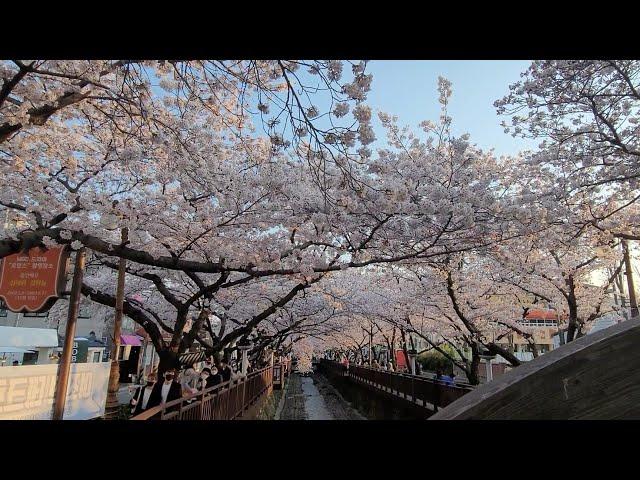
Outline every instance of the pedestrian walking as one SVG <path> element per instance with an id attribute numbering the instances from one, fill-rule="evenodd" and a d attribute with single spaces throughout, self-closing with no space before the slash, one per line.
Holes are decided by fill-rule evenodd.
<path id="1" fill-rule="evenodd" d="M 147 408 L 152 408 L 156 406 L 182 398 L 182 390 L 180 384 L 176 380 L 176 371 L 173 367 L 164 372 L 164 382 L 157 382 L 153 388 L 148 403 Z"/>
<path id="2" fill-rule="evenodd" d="M 182 389 L 183 395 L 187 396 L 197 391 L 197 383 L 199 376 L 195 368 L 195 364 L 187 366 L 187 368 L 180 374 L 180 384 Z"/>
<path id="3" fill-rule="evenodd" d="M 207 388 L 209 388 L 217 385 L 223 382 L 223 378 L 216 367 L 215 366 L 210 370 L 210 375 L 207 380 Z"/>
<path id="4" fill-rule="evenodd" d="M 150 397 L 154 386 L 156 382 L 156 373 L 152 373 L 148 376 L 146 384 L 139 387 L 131 400 L 130 404 L 132 408 L 131 412 L 133 416 L 137 415 L 147 410 Z"/>
<path id="5" fill-rule="evenodd" d="M 209 387 L 207 387 L 208 379 L 211 375 L 212 373 L 210 368 L 206 367 L 205 366 L 200 373 L 199 378 L 197 383 L 197 387 L 198 391 L 202 391 Z"/>
<path id="6" fill-rule="evenodd" d="M 219 372 L 222 378 L 222 381 L 225 382 L 230 381 L 232 376 L 232 370 L 230 366 L 228 364 L 226 360 L 222 360 L 221 359 L 220 364 Z"/>
<path id="7" fill-rule="evenodd" d="M 441 378 L 441 382 L 445 384 L 446 385 L 453 385 L 453 380 L 450 375 L 446 374 L 448 375 L 443 375 Z"/>
<path id="8" fill-rule="evenodd" d="M 222 376 L 218 372 L 217 368 L 213 367 L 212 369 L 204 368 L 200 375 L 200 378 L 198 384 L 198 390 L 208 389 L 222 383 Z"/>

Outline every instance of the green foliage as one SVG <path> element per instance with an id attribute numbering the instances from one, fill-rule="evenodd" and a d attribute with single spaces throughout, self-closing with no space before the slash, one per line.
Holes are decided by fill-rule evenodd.
<path id="1" fill-rule="evenodd" d="M 443 354 L 435 350 L 431 350 L 418 355 L 417 360 L 423 369 L 434 372 L 438 370 L 442 370 L 443 374 L 450 374 L 453 370 L 453 362 Z M 440 348 L 448 353 L 451 357 L 456 358 L 457 356 L 456 352 L 450 347 L 445 345 Z"/>

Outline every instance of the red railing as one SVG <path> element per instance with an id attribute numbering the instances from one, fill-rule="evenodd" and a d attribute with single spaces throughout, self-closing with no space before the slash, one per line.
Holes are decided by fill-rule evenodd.
<path id="1" fill-rule="evenodd" d="M 273 385 L 273 367 L 269 366 L 236 380 L 232 380 L 150 409 L 130 419 L 133 420 L 232 420 L 241 417 L 261 397 L 267 393 Z"/>

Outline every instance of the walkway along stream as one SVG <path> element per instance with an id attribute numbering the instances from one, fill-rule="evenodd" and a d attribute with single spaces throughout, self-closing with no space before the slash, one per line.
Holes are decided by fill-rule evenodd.
<path id="1" fill-rule="evenodd" d="M 292 374 L 288 383 L 284 395 L 284 404 L 281 412 L 276 416 L 276 420 L 366 420 L 366 418 L 359 414 L 322 375 L 316 374 L 309 376 L 304 376 Z"/>
<path id="2" fill-rule="evenodd" d="M 353 365 L 347 366 L 333 361 L 322 359 L 317 365 L 318 371 L 324 375 L 348 401 L 369 419 L 427 419 L 436 412 L 472 391 L 472 387 L 465 385 L 450 386 L 438 383 L 431 379 L 419 376 L 391 372 Z"/>

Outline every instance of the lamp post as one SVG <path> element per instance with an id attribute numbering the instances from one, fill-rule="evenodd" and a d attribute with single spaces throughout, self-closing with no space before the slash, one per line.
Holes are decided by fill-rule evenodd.
<path id="1" fill-rule="evenodd" d="M 247 376 L 248 362 L 248 351 L 251 347 L 251 343 L 247 341 L 248 342 L 239 343 L 237 346 L 238 350 L 240 351 L 242 356 L 241 361 L 241 373 L 243 376 Z"/>
<path id="2" fill-rule="evenodd" d="M 557 325 L 557 330 L 559 346 L 564 345 L 564 336 L 560 326 L 560 317 L 558 309 L 557 309 L 553 303 L 549 303 L 549 308 L 555 311 L 556 315 Z"/>
<path id="3" fill-rule="evenodd" d="M 383 346 L 380 350 L 380 356 L 382 360 L 383 358 L 383 365 L 380 366 L 382 366 L 387 369 L 388 369 L 389 358 L 388 353 L 387 347 Z"/>
<path id="4" fill-rule="evenodd" d="M 373 330 L 373 325 L 371 319 L 369 319 L 370 326 L 369 337 L 369 367 L 373 366 L 372 365 L 372 350 Z"/>
<path id="5" fill-rule="evenodd" d="M 478 356 L 482 359 L 485 360 L 487 382 L 493 381 L 492 366 L 491 361 L 496 358 L 496 355 L 493 355 L 486 351 L 481 355 Z"/>
<path id="6" fill-rule="evenodd" d="M 415 349 L 411 349 L 407 351 L 408 358 L 409 356 L 409 361 L 412 375 L 416 375 L 416 364 L 417 352 Z"/>

